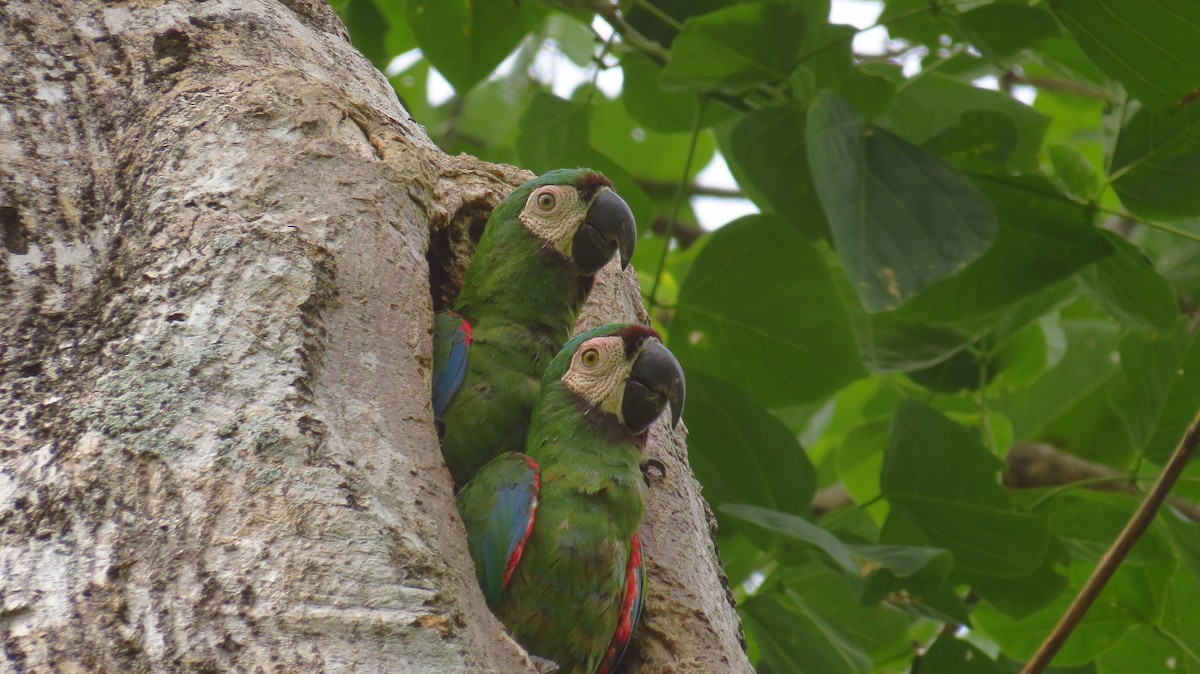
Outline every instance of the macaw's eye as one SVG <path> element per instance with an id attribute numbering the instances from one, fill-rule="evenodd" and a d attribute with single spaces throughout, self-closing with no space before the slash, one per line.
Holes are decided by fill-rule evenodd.
<path id="1" fill-rule="evenodd" d="M 600 355 L 598 351 L 594 348 L 590 348 L 582 352 L 580 359 L 580 361 L 586 368 L 593 368 L 599 363 Z"/>
<path id="2" fill-rule="evenodd" d="M 544 211 L 552 211 L 557 205 L 557 198 L 552 192 L 544 192 L 537 196 L 537 206 Z"/>

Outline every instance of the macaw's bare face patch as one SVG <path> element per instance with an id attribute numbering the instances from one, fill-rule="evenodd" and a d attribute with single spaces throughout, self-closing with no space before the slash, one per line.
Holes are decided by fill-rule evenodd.
<path id="1" fill-rule="evenodd" d="M 571 258 L 574 235 L 587 216 L 589 203 L 582 198 L 578 190 L 573 185 L 545 185 L 534 190 L 526 201 L 519 218 L 523 225 L 538 238 L 556 250 L 567 259 Z"/>

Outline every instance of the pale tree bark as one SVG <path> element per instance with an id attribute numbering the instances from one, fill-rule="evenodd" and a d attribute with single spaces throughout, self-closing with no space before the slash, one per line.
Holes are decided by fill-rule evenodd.
<path id="1" fill-rule="evenodd" d="M 322 0 L 78 1 L 0 0 L 0 519 L 0 672 L 326 671 L 385 672 L 528 671 L 528 663 L 485 607 L 475 583 L 432 422 L 429 400 L 431 297 L 451 294 L 479 225 L 497 201 L 529 174 L 440 152 L 401 108 L 383 77 L 353 50 L 340 23 Z M 711 518 L 687 467 L 682 434 L 658 425 L 648 451 L 667 465 L 667 476 L 653 484 L 644 534 L 649 561 L 649 598 L 629 672 L 749 671 L 711 537 Z M 632 274 L 605 270 L 586 321 L 644 316 Z"/>

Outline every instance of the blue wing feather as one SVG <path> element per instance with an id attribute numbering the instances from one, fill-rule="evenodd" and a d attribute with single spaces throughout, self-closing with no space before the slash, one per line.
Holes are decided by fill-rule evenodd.
<path id="1" fill-rule="evenodd" d="M 476 567 L 476 575 L 489 606 L 494 608 L 519 561 L 535 519 L 540 481 L 540 472 L 536 462 L 524 454 L 506 453 L 489 462 L 459 491 L 457 505 L 467 530 L 469 550 Z"/>
<path id="2" fill-rule="evenodd" d="M 471 326 L 463 317 L 453 312 L 439 312 L 435 318 L 432 398 L 435 419 L 442 420 L 449 405 L 462 383 L 467 369 L 468 352 L 471 340 Z"/>

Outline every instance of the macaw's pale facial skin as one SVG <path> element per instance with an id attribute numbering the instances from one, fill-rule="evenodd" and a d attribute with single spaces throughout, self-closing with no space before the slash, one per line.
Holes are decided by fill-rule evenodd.
<path id="1" fill-rule="evenodd" d="M 440 313 L 435 319 L 433 396 L 435 417 L 439 423 L 443 455 L 457 486 L 463 483 L 488 460 L 507 451 L 522 451 L 531 410 L 543 371 L 568 337 L 597 272 L 616 255 L 624 268 L 633 254 L 637 231 L 631 211 L 604 176 L 588 169 L 553 170 L 517 189 L 493 211 L 468 269 L 453 312 Z"/>
<path id="2" fill-rule="evenodd" d="M 467 528 L 469 545 L 481 586 L 496 615 L 531 653 L 555 661 L 566 674 L 611 673 L 626 649 L 640 614 L 644 588 L 641 547 L 636 532 L 644 513 L 643 449 L 647 428 L 669 406 L 676 422 L 684 401 L 684 378 L 678 363 L 653 330 L 637 325 L 608 324 L 570 340 L 547 368 L 532 415 L 525 454 L 507 453 L 486 464 L 458 495 L 458 507 Z"/>

